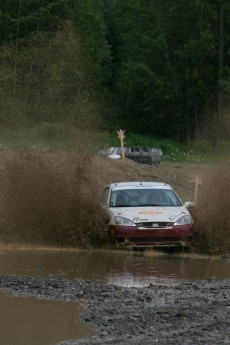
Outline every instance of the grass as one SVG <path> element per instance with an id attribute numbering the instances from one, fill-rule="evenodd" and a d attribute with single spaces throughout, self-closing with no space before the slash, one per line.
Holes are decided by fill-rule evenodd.
<path id="1" fill-rule="evenodd" d="M 0 129 L 0 148 L 19 149 L 31 149 L 41 151 L 75 151 L 86 152 L 96 154 L 98 150 L 120 145 L 116 132 L 112 133 L 107 131 L 81 130 L 66 122 L 56 123 L 43 122 L 32 127 L 28 127 L 15 129 Z M 229 156 L 230 148 L 230 141 L 221 141 L 214 149 L 207 140 L 195 140 L 188 145 L 183 145 L 168 139 L 158 139 L 148 136 L 142 136 L 127 132 L 125 134 L 124 146 L 143 146 L 161 148 L 163 155 L 162 160 L 170 162 L 186 162 L 194 163 L 217 162 Z"/>

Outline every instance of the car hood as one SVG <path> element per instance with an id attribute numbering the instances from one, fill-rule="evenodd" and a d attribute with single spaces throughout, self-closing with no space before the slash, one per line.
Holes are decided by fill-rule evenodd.
<path id="1" fill-rule="evenodd" d="M 153 222 L 157 221 L 164 222 L 176 222 L 181 216 L 186 215 L 190 215 L 187 209 L 183 206 L 178 206 L 180 207 L 130 207 L 110 208 L 110 211 L 113 216 L 120 216 L 126 218 L 135 223 L 144 222 Z"/>

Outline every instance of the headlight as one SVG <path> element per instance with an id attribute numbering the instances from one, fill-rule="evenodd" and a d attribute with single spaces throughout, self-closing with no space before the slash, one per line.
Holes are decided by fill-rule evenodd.
<path id="1" fill-rule="evenodd" d="M 186 215 L 181 217 L 173 224 L 176 225 L 180 225 L 189 224 L 193 223 L 192 217 L 190 215 Z"/>
<path id="2" fill-rule="evenodd" d="M 126 218 L 118 216 L 115 216 L 114 218 L 115 222 L 117 225 L 130 226 L 136 226 L 133 222 Z"/>

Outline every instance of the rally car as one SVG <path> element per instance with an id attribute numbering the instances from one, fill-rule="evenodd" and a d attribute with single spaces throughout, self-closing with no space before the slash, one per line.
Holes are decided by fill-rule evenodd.
<path id="1" fill-rule="evenodd" d="M 183 204 L 180 198 L 171 186 L 165 183 L 155 182 L 120 182 L 118 183 L 113 183 L 105 187 L 103 195 L 103 202 L 109 213 L 110 217 L 110 221 L 108 227 L 110 241 L 118 246 L 144 247 L 155 246 L 191 246 L 193 239 L 193 220 L 188 210 L 188 208 L 194 204 L 190 201 Z"/>

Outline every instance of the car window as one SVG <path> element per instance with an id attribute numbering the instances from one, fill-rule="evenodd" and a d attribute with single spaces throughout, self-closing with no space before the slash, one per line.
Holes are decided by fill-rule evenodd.
<path id="1" fill-rule="evenodd" d="M 181 201 L 173 190 L 165 189 L 149 189 L 138 189 L 116 190 L 112 191 L 111 193 L 109 205 L 111 207 L 128 207 L 149 206 L 178 206 L 182 205 Z"/>
<path id="2" fill-rule="evenodd" d="M 182 204 L 180 200 L 177 196 L 175 192 L 171 190 L 165 190 L 164 193 L 165 191 L 165 195 L 169 204 L 173 206 L 181 206 Z"/>

